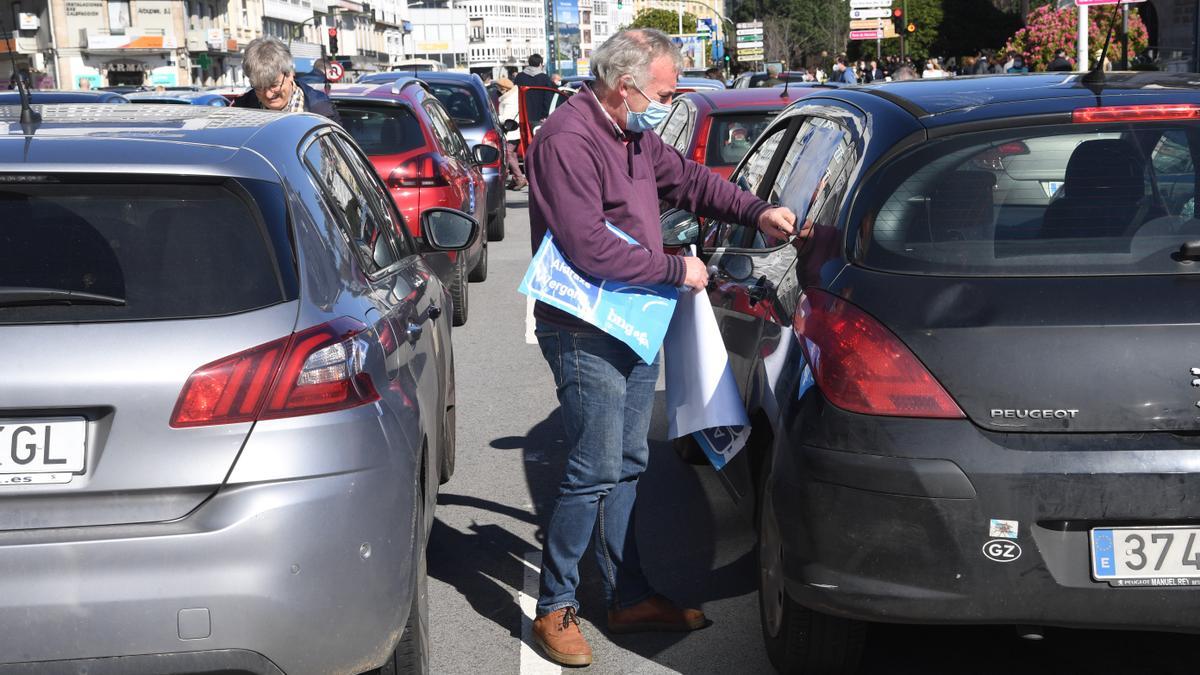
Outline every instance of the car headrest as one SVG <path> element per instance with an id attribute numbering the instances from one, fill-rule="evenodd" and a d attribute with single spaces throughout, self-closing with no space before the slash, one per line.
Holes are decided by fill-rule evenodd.
<path id="1" fill-rule="evenodd" d="M 401 131 L 399 119 L 389 118 L 382 122 L 380 142 L 385 149 L 389 149 L 394 147 L 401 141 Z"/>
<path id="2" fill-rule="evenodd" d="M 1140 199 L 1144 195 L 1145 162 L 1136 148 L 1126 141 L 1118 139 L 1099 139 L 1081 142 L 1072 153 L 1067 166 L 1063 187 L 1065 197 L 1072 199 L 1091 199 L 1096 198 L 1134 200 Z"/>
<path id="3" fill-rule="evenodd" d="M 997 180 L 992 172 L 981 171 L 956 171 L 944 175 L 931 195 L 929 206 L 931 238 L 936 241 L 955 239 L 977 239 L 983 236 L 994 220 L 994 190 Z"/>

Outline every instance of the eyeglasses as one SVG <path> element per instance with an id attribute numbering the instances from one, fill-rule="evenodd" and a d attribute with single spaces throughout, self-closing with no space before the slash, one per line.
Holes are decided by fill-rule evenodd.
<path id="1" fill-rule="evenodd" d="M 271 97 L 277 96 L 281 94 L 287 81 L 287 76 L 281 76 L 275 83 L 266 87 L 254 87 L 255 92 Z"/>

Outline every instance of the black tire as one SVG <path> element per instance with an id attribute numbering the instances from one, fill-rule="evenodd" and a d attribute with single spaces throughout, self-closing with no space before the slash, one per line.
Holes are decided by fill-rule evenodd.
<path id="1" fill-rule="evenodd" d="M 429 618 L 426 549 L 423 544 L 418 557 L 412 601 L 408 621 L 391 657 L 378 671 L 379 675 L 427 675 L 430 671 L 430 655 Z M 417 507 L 422 510 L 418 515 L 416 527 L 424 528 L 423 497 Z"/>
<path id="2" fill-rule="evenodd" d="M 467 322 L 469 305 L 468 300 L 468 292 L 469 288 L 465 268 L 465 254 L 460 253 L 453 270 L 450 285 L 450 292 L 453 304 L 452 321 L 453 326 L 462 326 Z"/>
<path id="3" fill-rule="evenodd" d="M 469 282 L 482 282 L 487 279 L 488 271 L 488 245 L 485 243 L 478 261 L 474 268 L 472 269 L 468 278 Z"/>
<path id="4" fill-rule="evenodd" d="M 456 409 L 453 405 L 446 409 L 444 414 L 442 442 L 440 457 L 440 471 L 439 480 L 440 484 L 446 484 L 451 478 L 455 469 L 456 451 Z"/>
<path id="5" fill-rule="evenodd" d="M 684 462 L 691 465 L 705 465 L 709 464 L 708 458 L 693 436 L 689 434 L 672 440 L 672 446 L 678 457 Z"/>
<path id="6" fill-rule="evenodd" d="M 502 241 L 505 236 L 505 220 L 503 214 L 498 213 L 490 217 L 487 224 L 487 237 L 488 241 Z"/>
<path id="7" fill-rule="evenodd" d="M 852 675 L 858 671 L 865 645 L 867 623 L 826 615 L 807 608 L 793 601 L 787 593 L 784 581 L 783 551 L 778 527 L 775 523 L 766 481 L 760 480 L 758 519 L 759 544 L 758 549 L 760 623 L 768 656 L 777 671 L 785 675 Z M 769 463 L 762 470 L 764 480 L 770 469 Z"/>

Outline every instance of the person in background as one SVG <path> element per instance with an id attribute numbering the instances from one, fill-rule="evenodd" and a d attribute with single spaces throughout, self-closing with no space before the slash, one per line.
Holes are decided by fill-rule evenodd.
<path id="1" fill-rule="evenodd" d="M 494 110 L 499 110 L 499 98 L 502 92 L 500 90 L 490 71 L 481 74 L 480 76 L 485 88 Z"/>
<path id="2" fill-rule="evenodd" d="M 591 53 L 595 81 L 569 98 L 541 128 L 527 153 L 532 248 L 537 249 L 548 230 L 560 251 L 579 271 L 598 279 L 640 284 L 665 284 L 703 293 L 709 279 L 706 265 L 698 258 L 665 254 L 659 217 L 660 200 L 699 215 L 758 228 L 767 236 L 785 240 L 795 233 L 796 217 L 789 209 L 768 204 L 664 143 L 652 129 L 668 115 L 683 63 L 678 48 L 665 33 L 651 29 L 628 29 L 617 32 Z M 538 343 L 553 375 L 565 434 L 566 465 L 545 533 L 533 640 L 549 659 L 561 665 L 590 665 L 593 654 L 579 627 L 579 562 L 593 540 L 608 606 L 607 621 L 609 632 L 692 631 L 709 625 L 702 611 L 684 608 L 659 594 L 644 572 L 635 531 L 638 482 L 650 459 L 648 439 L 660 359 L 647 364 L 624 343 L 577 317 L 540 302 L 535 304 Z M 631 245 L 608 229 L 608 222 L 638 243 Z"/>
<path id="3" fill-rule="evenodd" d="M 274 37 L 262 37 L 249 42 L 243 54 L 243 67 L 252 88 L 233 102 L 234 107 L 266 109 L 285 112 L 310 112 L 323 115 L 340 124 L 340 117 L 328 96 L 306 84 L 296 80 L 292 57 L 285 43 Z"/>
<path id="4" fill-rule="evenodd" d="M 1067 59 L 1065 50 L 1060 49 L 1055 52 L 1054 58 L 1047 66 L 1047 71 L 1054 72 L 1068 72 L 1074 70 L 1073 64 Z"/>
<path id="5" fill-rule="evenodd" d="M 760 83 L 759 86 L 764 87 L 771 87 L 784 84 L 782 79 L 780 79 L 781 71 L 779 64 L 769 64 L 766 69 L 767 78 Z"/>
<path id="6" fill-rule="evenodd" d="M 513 83 L 519 87 L 538 87 L 553 88 L 553 83 L 543 68 L 543 57 L 539 54 L 532 54 L 528 59 L 526 68 L 513 78 Z M 549 96 L 550 92 L 542 91 L 531 91 L 526 96 L 526 110 L 531 128 L 537 126 L 549 113 L 550 100 Z"/>
<path id="7" fill-rule="evenodd" d="M 872 59 L 869 63 L 868 76 L 867 82 L 881 82 L 885 80 L 885 76 L 884 72 L 876 60 Z"/>
<path id="8" fill-rule="evenodd" d="M 511 120 L 518 127 L 504 133 L 507 145 L 506 158 L 509 174 L 511 189 L 518 190 L 524 189 L 528 184 L 527 180 L 522 170 L 518 155 L 518 147 L 520 142 L 518 90 L 512 81 L 506 78 L 501 78 L 497 83 L 497 87 L 501 92 L 497 109 L 497 113 L 502 125 Z"/>
<path id="9" fill-rule="evenodd" d="M 841 55 L 836 57 L 833 67 L 834 75 L 833 81 L 851 85 L 857 84 L 857 78 L 852 68 L 847 65 L 845 57 Z"/>
<path id="10" fill-rule="evenodd" d="M 908 65 L 902 65 L 894 71 L 891 77 L 893 81 L 902 81 L 919 79 L 917 74 L 914 68 Z"/>
<path id="11" fill-rule="evenodd" d="M 90 91 L 92 88 L 92 80 L 85 78 L 81 78 L 78 83 L 79 85 L 79 90 L 84 91 Z"/>
<path id="12" fill-rule="evenodd" d="M 714 66 L 705 69 L 704 78 L 724 82 L 724 79 L 721 73 L 721 68 Z"/>
<path id="13" fill-rule="evenodd" d="M 969 73 L 973 75 L 984 75 L 989 73 L 990 65 L 989 55 L 982 51 L 978 53 L 973 69 Z"/>
<path id="14" fill-rule="evenodd" d="M 1006 73 L 1012 74 L 1021 73 L 1028 73 L 1029 71 L 1028 67 L 1026 67 L 1023 56 L 1019 54 L 1015 54 L 1013 61 L 1013 65 L 1006 70 Z"/>
<path id="15" fill-rule="evenodd" d="M 312 67 L 308 73 L 296 76 L 297 81 L 302 82 L 311 86 L 324 85 L 328 83 L 326 71 L 327 61 L 323 58 L 314 60 Z"/>

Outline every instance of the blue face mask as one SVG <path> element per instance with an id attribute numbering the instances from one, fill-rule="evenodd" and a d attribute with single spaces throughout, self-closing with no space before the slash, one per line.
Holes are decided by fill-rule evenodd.
<path id="1" fill-rule="evenodd" d="M 670 106 L 654 100 L 645 94 L 635 82 L 634 86 L 649 102 L 648 108 L 641 112 L 635 112 L 630 109 L 627 100 L 625 104 L 627 109 L 626 126 L 630 132 L 644 132 L 652 130 L 668 116 L 671 110 Z"/>

